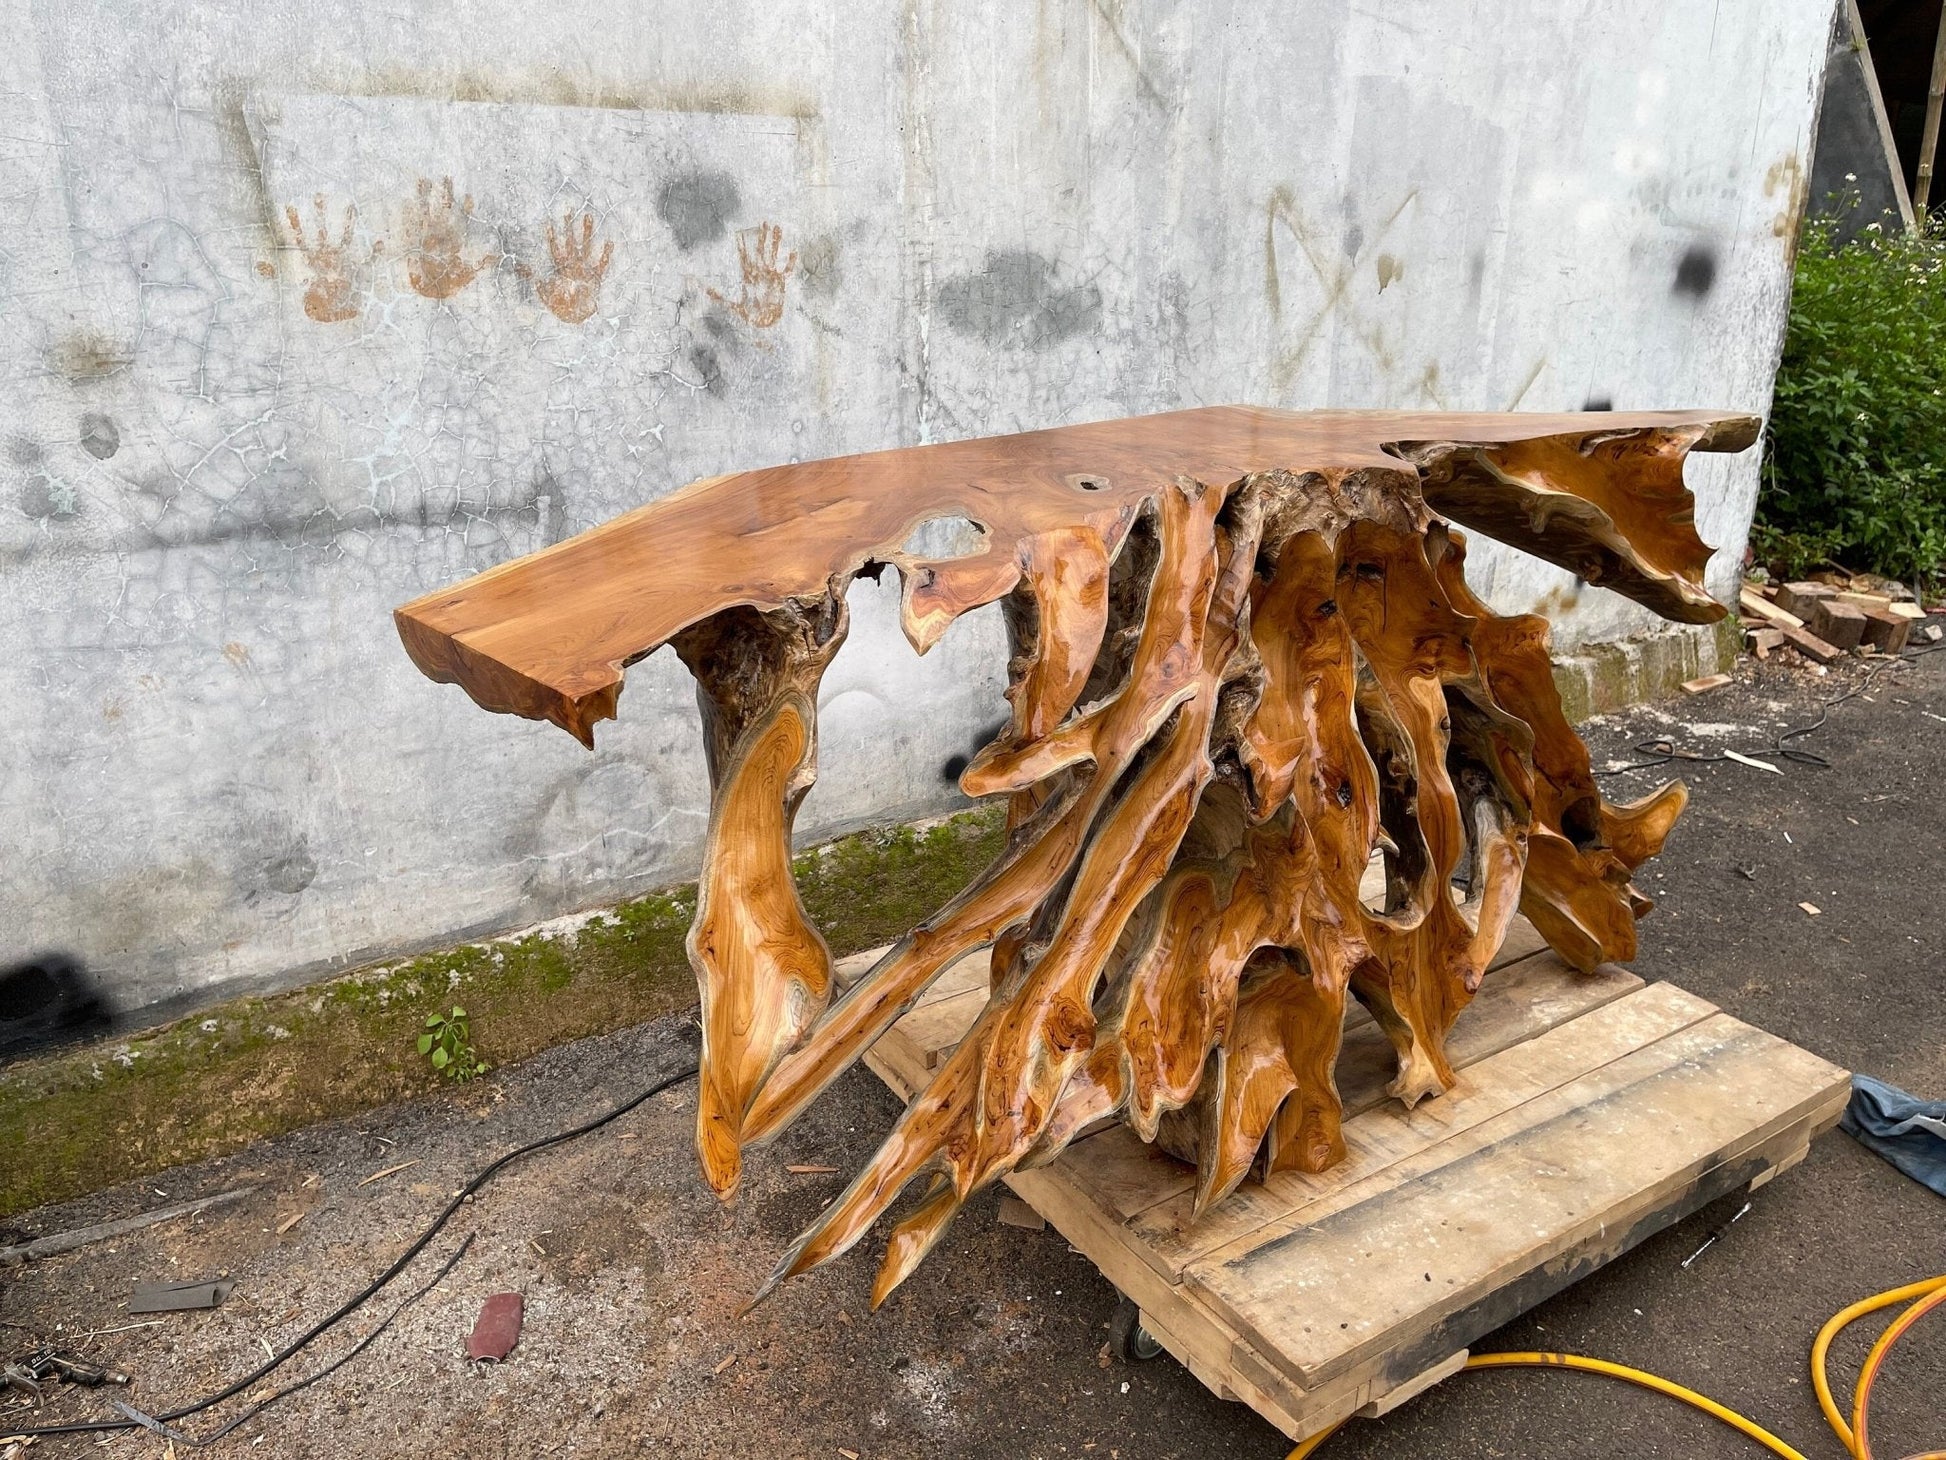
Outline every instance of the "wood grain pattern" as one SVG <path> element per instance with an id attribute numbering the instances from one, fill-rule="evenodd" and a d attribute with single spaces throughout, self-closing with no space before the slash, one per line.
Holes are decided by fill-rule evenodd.
<path id="1" fill-rule="evenodd" d="M 894 1229 L 871 1297 L 880 1303 L 930 1251 L 967 1199 L 997 1179 L 1024 1177 L 1113 1122 L 1194 1162 L 1165 1217 L 1189 1233 L 1256 1171 L 1265 1191 L 1359 1165 L 1345 1123 L 1388 1093 L 1407 1106 L 1453 1088 L 1460 1065 L 1507 1047 L 1448 1037 L 1520 923 L 1583 972 L 1634 953 L 1634 921 L 1649 907 L 1630 877 L 1662 844 L 1684 803 L 1679 784 L 1623 807 L 1604 802 L 1554 688 L 1546 621 L 1494 615 L 1466 586 L 1460 523 L 1482 529 L 1684 621 L 1716 618 L 1681 465 L 1689 449 L 1741 449 L 1755 437 L 1751 418 L 1702 414 L 1539 416 L 1313 413 L 1223 407 L 775 468 L 710 479 L 568 542 L 399 609 L 399 631 L 419 667 L 491 708 L 554 721 L 591 745 L 595 722 L 614 713 L 626 665 L 670 642 L 697 679 L 714 801 L 691 939 L 705 1028 L 697 1142 L 706 1180 L 728 1198 L 748 1150 L 776 1136 L 951 968 L 954 990 L 933 1021 L 971 1024 L 957 1046 L 906 1060 L 900 1076 L 924 1082 L 881 1148 L 781 1260 L 771 1285 L 855 1245 L 916 1179 L 927 1193 Z M 790 879 L 790 823 L 815 774 L 817 685 L 845 638 L 845 589 L 882 565 L 899 573 L 905 636 L 923 653 L 966 611 L 998 602 L 1009 634 L 1009 717 L 960 777 L 968 795 L 1007 797 L 1007 844 L 985 874 L 842 985 Z M 913 550 L 922 523 L 957 516 L 979 529 L 973 551 L 947 558 Z M 1481 1031 L 1527 1031 L 1524 975 L 1511 971 Z M 1611 974 L 1598 974 L 1579 1009 L 1616 996 Z"/>
<path id="2" fill-rule="evenodd" d="M 430 678 L 461 685 L 483 707 L 552 721 L 591 744 L 594 723 L 614 715 L 624 668 L 689 626 L 737 604 L 769 609 L 850 578 L 870 562 L 891 562 L 913 526 L 926 518 L 961 515 L 986 527 L 991 556 L 1006 561 L 1030 536 L 1086 522 L 1111 542 L 1139 505 L 1178 476 L 1222 486 L 1268 470 L 1371 470 L 1417 478 L 1395 447 L 1409 441 L 1430 472 L 1446 457 L 1547 437 L 1620 443 L 1544 491 L 1558 506 L 1597 491 L 1606 475 L 1628 476 L 1633 463 L 1617 451 L 1629 441 L 1682 441 L 1704 450 L 1741 450 L 1756 439 L 1757 418 L 1704 412 L 1506 416 L 1413 413 L 1287 412 L 1233 405 L 746 471 L 706 479 L 566 542 L 402 606 L 395 615 L 409 654 Z M 1575 569 L 1587 554 L 1577 539 L 1573 562 L 1533 527 L 1526 502 L 1540 492 L 1541 467 L 1527 466 L 1518 486 L 1456 469 L 1449 516 Z M 1638 556 L 1600 502 L 1591 502 L 1586 534 L 1612 536 L 1610 584 L 1660 610 L 1721 616 L 1695 602 L 1701 562 L 1631 567 Z M 1685 493 L 1645 504 L 1641 516 L 1694 517 Z M 956 559 L 950 580 L 964 584 L 971 565 Z M 984 592 L 1005 593 L 1004 572 Z M 1600 501 L 1627 497 L 1627 482 Z"/>

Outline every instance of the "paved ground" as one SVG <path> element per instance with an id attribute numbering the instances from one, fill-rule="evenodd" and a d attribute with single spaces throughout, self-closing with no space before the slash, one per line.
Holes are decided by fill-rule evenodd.
<path id="1" fill-rule="evenodd" d="M 1289 1445 L 1240 1406 L 1214 1400 L 1170 1360 L 1123 1367 L 1103 1347 L 1113 1292 L 1057 1235 L 999 1226 L 992 1197 L 978 1201 L 882 1314 L 864 1311 L 872 1257 L 862 1251 L 788 1287 L 747 1318 L 737 1310 L 793 1232 L 840 1187 L 841 1175 L 785 1172 L 786 1163 L 855 1167 L 896 1114 L 891 1097 L 865 1072 L 854 1072 L 754 1171 L 739 1207 L 722 1213 L 693 1175 L 688 1091 L 677 1089 L 594 1135 L 512 1169 L 459 1215 L 434 1257 L 477 1231 L 466 1260 L 353 1364 L 241 1429 L 227 1448 L 266 1457 L 625 1455 L 825 1457 L 1275 1457 Z M 1946 653 L 1878 676 L 1803 745 L 1832 762 L 1773 775 L 1729 762 L 1682 767 L 1696 794 L 1649 886 L 1662 905 L 1644 925 L 1640 973 L 1672 980 L 1830 1059 L 1932 1095 L 1946 1094 L 1946 947 L 1940 770 L 1946 766 Z M 232 1158 L 29 1215 L 17 1228 L 45 1233 L 251 1180 L 260 1192 L 246 1205 L 0 1275 L 0 1351 L 121 1326 L 131 1283 L 227 1270 L 240 1280 L 224 1307 L 90 1339 L 89 1351 L 135 1373 L 132 1402 L 154 1410 L 239 1373 L 365 1281 L 487 1156 L 601 1110 L 688 1055 L 690 1030 L 672 1020 L 566 1046 L 466 1089 L 271 1141 Z M 1686 1272 L 1679 1264 L 1732 1207 L 1700 1213 L 1479 1345 L 1573 1350 L 1641 1365 L 1696 1386 L 1767 1424 L 1812 1456 L 1838 1456 L 1810 1396 L 1804 1352 L 1822 1318 L 1855 1297 L 1946 1269 L 1946 1204 L 1833 1132 Z M 1503 1372 L 1455 1378 L 1385 1421 L 1355 1424 L 1328 1443 L 1322 1457 L 1688 1457 L 1758 1453 L 1734 1435 L 1655 1396 L 1586 1376 Z M 1805 721 L 1842 680 L 1747 664 L 1739 686 L 1590 727 L 1598 764 L 1657 734 L 1688 748 L 1760 751 L 1777 728 Z M 1946 1320 L 1917 1329 L 1879 1389 L 1881 1457 L 1946 1442 Z M 482 1298 L 504 1288 L 527 1294 L 527 1329 L 510 1364 L 469 1368 L 461 1344 Z M 112 1454 L 166 1454 L 164 1442 L 146 1434 L 112 1443 Z M 1647 790 L 1661 772 L 1608 778 L 1616 800 Z M 335 1356 L 373 1321 L 360 1315 L 318 1350 Z M 85 1396 L 66 1395 L 42 1419 L 98 1412 Z M 45 1442 L 33 1455 L 94 1454 L 86 1439 Z M 410 1159 L 419 1164 L 367 1185 L 360 1178 Z M 1841 1368 L 1862 1356 L 1863 1337 L 1840 1349 Z"/>

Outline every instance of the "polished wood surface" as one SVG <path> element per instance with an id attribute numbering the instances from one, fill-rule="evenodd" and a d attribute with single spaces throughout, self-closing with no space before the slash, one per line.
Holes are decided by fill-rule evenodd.
<path id="1" fill-rule="evenodd" d="M 705 1180 L 730 1199 L 749 1153 L 780 1133 L 950 968 L 989 950 L 984 1008 L 844 1193 L 827 1205 L 778 1266 L 771 1285 L 849 1250 L 916 1180 L 927 1194 L 892 1231 L 871 1299 L 880 1303 L 929 1252 L 973 1193 L 1054 1160 L 1076 1138 L 1113 1121 L 1195 1163 L 1192 1220 L 1226 1200 L 1252 1173 L 1319 1173 L 1347 1158 L 1336 1072 L 1348 998 L 1363 1006 L 1391 1052 L 1390 1094 L 1409 1106 L 1453 1088 L 1448 1039 L 1522 913 L 1568 963 L 1585 971 L 1635 952 L 1635 921 L 1650 905 L 1630 879 L 1667 837 L 1685 801 L 1679 784 L 1625 806 L 1604 801 L 1554 688 L 1546 620 L 1494 615 L 1466 586 L 1460 522 L 1478 526 L 1682 620 L 1715 618 L 1682 464 L 1689 449 L 1739 449 L 1755 438 L 1754 420 L 1703 414 L 1542 416 L 1313 415 L 1221 408 L 716 477 L 575 539 L 398 610 L 405 644 L 428 675 L 460 683 L 483 706 L 556 721 L 584 740 L 614 710 L 624 665 L 668 641 L 696 677 L 713 796 L 690 952 L 704 1025 L 697 1145 Z M 1007 720 L 961 775 L 967 794 L 1006 797 L 1008 840 L 993 865 L 834 999 L 832 960 L 790 879 L 790 824 L 815 775 L 818 684 L 846 638 L 845 588 L 875 563 L 900 573 L 905 633 L 921 653 L 967 609 L 999 601 L 1011 644 Z M 984 533 L 971 554 L 926 558 L 904 546 L 926 520 L 960 515 Z M 1382 892 L 1363 886 L 1375 855 L 1383 862 Z"/>
<path id="2" fill-rule="evenodd" d="M 1699 583 L 1707 553 L 1697 539 L 1679 464 L 1686 449 L 1739 450 L 1755 440 L 1755 418 L 1702 412 L 1466 415 L 1427 413 L 1289 412 L 1232 405 L 765 468 L 706 479 L 568 541 L 402 606 L 396 622 L 415 663 L 434 680 L 459 684 L 484 708 L 553 721 L 591 745 L 594 723 L 614 715 L 624 668 L 690 625 L 737 604 L 774 609 L 880 561 L 906 569 L 907 630 L 923 648 L 964 609 L 1001 597 L 1017 582 L 1020 544 L 1049 531 L 1088 525 L 1110 541 L 1163 484 L 1182 477 L 1224 487 L 1258 472 L 1424 474 L 1433 509 L 1626 593 L 1671 617 L 1699 622 L 1720 615 Z M 986 552 L 946 564 L 901 561 L 900 544 L 927 518 L 963 516 L 986 528 Z"/>

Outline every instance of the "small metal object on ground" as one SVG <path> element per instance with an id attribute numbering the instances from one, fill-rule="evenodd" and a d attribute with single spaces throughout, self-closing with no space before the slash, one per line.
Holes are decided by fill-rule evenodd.
<path id="1" fill-rule="evenodd" d="M 1680 1263 L 1680 1267 L 1686 1271 L 1713 1245 L 1722 1238 L 1730 1226 L 1739 1220 L 1751 1210 L 1751 1202 L 1747 1199 L 1729 1220 L 1709 1232 L 1701 1245 Z"/>
<path id="2" fill-rule="evenodd" d="M 1389 1040 L 1361 1009 L 1347 1017 L 1336 1075 L 1352 1157 L 1318 1175 L 1290 1173 L 1251 1183 L 1192 1221 L 1196 1173 L 1116 1126 L 1081 1139 L 1049 1166 L 1012 1174 L 1008 1183 L 1131 1301 L 1115 1349 L 1138 1359 L 1159 1343 L 1217 1395 L 1243 1401 L 1296 1440 L 1356 1413 L 1380 1414 L 1456 1369 L 1468 1344 L 1713 1200 L 1754 1187 L 1794 1163 L 1843 1110 L 1851 1091 L 1847 1073 L 1667 983 L 1650 985 L 1612 964 L 1582 977 L 1546 950 L 1532 924 L 1517 918 L 1476 999 L 1455 1022 L 1447 1045 L 1461 1081 L 1409 1113 L 1383 1094 L 1393 1066 Z M 901 1095 L 922 1086 L 985 1001 L 950 988 L 924 996 L 867 1054 L 867 1064 Z"/>
<path id="3" fill-rule="evenodd" d="M 518 1341 L 524 1313 L 524 1295 L 509 1292 L 491 1295 L 485 1302 L 467 1343 L 467 1355 L 471 1360 L 503 1361 Z"/>
<path id="4" fill-rule="evenodd" d="M 143 1285 L 134 1289 L 128 1302 L 127 1311 L 131 1313 L 151 1313 L 216 1308 L 227 1297 L 236 1284 L 234 1279 L 212 1278 L 185 1282 Z"/>

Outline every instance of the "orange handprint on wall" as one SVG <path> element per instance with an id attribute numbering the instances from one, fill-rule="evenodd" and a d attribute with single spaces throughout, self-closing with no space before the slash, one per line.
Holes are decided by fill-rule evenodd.
<path id="1" fill-rule="evenodd" d="M 733 302 L 713 287 L 708 290 L 709 296 L 755 328 L 770 328 L 780 320 L 784 310 L 786 282 L 797 261 L 796 250 L 781 260 L 782 232 L 778 224 L 762 223 L 753 228 L 741 230 L 736 234 L 742 283 L 741 296 Z"/>
<path id="2" fill-rule="evenodd" d="M 536 293 L 545 306 L 561 320 L 571 324 L 582 324 L 596 312 L 599 289 L 614 251 L 613 240 L 604 242 L 598 259 L 594 255 L 595 220 L 592 214 L 581 215 L 578 240 L 572 210 L 564 215 L 558 236 L 551 221 L 546 226 L 546 236 L 553 272 L 536 284 Z"/>
<path id="3" fill-rule="evenodd" d="M 304 297 L 304 308 L 308 317 L 319 322 L 338 322 L 355 318 L 361 310 L 356 295 L 355 266 L 351 255 L 356 215 L 355 205 L 348 204 L 338 242 L 331 242 L 325 198 L 320 193 L 313 200 L 316 215 L 315 242 L 307 244 L 297 205 L 286 205 L 286 217 L 296 245 L 312 275 Z M 382 240 L 373 244 L 371 252 L 375 256 L 383 247 Z"/>
<path id="4" fill-rule="evenodd" d="M 442 178 L 440 194 L 436 199 L 429 179 L 418 180 L 416 206 L 408 204 L 406 225 L 409 242 L 407 256 L 408 274 L 412 289 L 427 298 L 446 299 L 468 285 L 482 270 L 497 261 L 497 255 L 488 253 L 469 263 L 464 257 L 465 233 L 475 205 L 470 193 L 456 204 L 452 178 Z"/>

